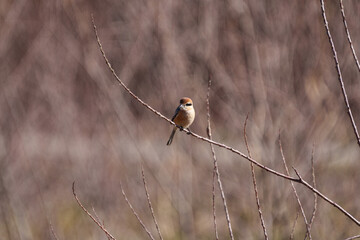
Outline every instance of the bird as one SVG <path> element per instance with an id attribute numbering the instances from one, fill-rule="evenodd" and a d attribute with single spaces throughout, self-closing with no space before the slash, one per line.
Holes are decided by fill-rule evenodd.
<path id="1" fill-rule="evenodd" d="M 174 115 L 171 120 L 177 125 L 181 127 L 180 130 L 184 128 L 188 128 L 193 122 L 195 117 L 195 111 L 193 106 L 193 102 L 190 98 L 186 97 L 184 97 L 180 99 L 180 104 L 177 108 Z M 174 126 L 174 127 L 168 141 L 167 140 L 167 145 L 170 145 L 172 142 L 175 134 L 178 127 Z"/>

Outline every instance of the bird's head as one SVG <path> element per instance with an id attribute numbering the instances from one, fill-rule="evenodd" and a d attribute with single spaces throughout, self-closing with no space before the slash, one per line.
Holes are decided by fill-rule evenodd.
<path id="1" fill-rule="evenodd" d="M 193 102 L 190 98 L 186 97 L 184 97 L 180 99 L 180 107 L 185 110 L 189 110 L 193 108 Z"/>

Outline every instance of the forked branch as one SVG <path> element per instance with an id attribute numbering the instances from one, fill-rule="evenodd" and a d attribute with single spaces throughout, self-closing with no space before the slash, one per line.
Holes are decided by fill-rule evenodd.
<path id="1" fill-rule="evenodd" d="M 338 204 L 327 197 L 304 180 L 303 179 L 295 168 L 293 168 L 296 174 L 299 178 L 300 179 L 300 183 L 307 187 L 307 188 L 311 190 L 319 196 L 324 200 L 326 201 L 342 212 L 344 214 L 355 223 L 359 226 L 360 226 L 360 224 L 359 220 L 358 220 L 349 213 Z"/>

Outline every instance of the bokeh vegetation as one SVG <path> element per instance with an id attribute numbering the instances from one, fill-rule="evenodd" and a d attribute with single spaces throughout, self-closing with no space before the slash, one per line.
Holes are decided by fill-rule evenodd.
<path id="1" fill-rule="evenodd" d="M 180 98 L 185 96 L 193 98 L 197 116 L 191 130 L 206 137 L 206 96 L 208 72 L 212 72 L 213 82 L 210 97 L 213 139 L 246 152 L 243 136 L 243 124 L 249 112 L 247 131 L 253 158 L 274 169 L 284 172 L 277 140 L 280 133 L 288 166 L 294 166 L 311 182 L 311 150 L 315 143 L 315 170 L 318 188 L 356 217 L 360 217 L 359 162 L 360 152 L 346 112 L 321 14 L 319 1 L 272 1 L 214 1 L 210 0 L 172 1 L 153 0 L 143 1 L 87 1 L 57 0 L 51 1 L 1 0 L 0 6 L 0 239 L 51 239 L 50 221 L 59 239 L 106 239 L 105 235 L 79 208 L 72 195 L 71 184 L 75 180 L 79 197 L 89 209 L 93 206 L 109 231 L 119 239 L 147 239 L 146 235 L 122 198 L 119 184 L 121 180 L 130 202 L 155 234 L 142 183 L 140 165 L 144 165 L 150 195 L 165 239 L 214 239 L 211 205 L 212 177 L 212 156 L 208 144 L 178 132 L 170 148 L 165 145 L 172 128 L 135 101 L 119 87 L 101 57 L 92 28 L 90 14 L 93 13 L 104 48 L 114 68 L 124 82 L 141 98 L 168 117 L 172 116 Z M 236 239 L 262 239 L 263 235 L 255 203 L 249 163 L 230 152 L 216 148 L 219 165 Z M 270 239 L 288 239 L 299 209 L 289 182 L 256 168 L 260 200 Z M 338 1 L 326 1 L 326 9 L 355 121 L 360 125 L 360 76 L 351 54 L 344 30 Z M 339 239 L 359 234 L 359 228 L 329 204 L 319 199 L 318 209 L 312 232 L 313 239 Z M 355 49 L 360 50 L 359 0 L 344 1 L 348 23 Z M 296 186 L 307 215 L 311 215 L 314 194 L 302 187 Z M 216 196 L 219 233 L 222 239 L 228 237 L 221 199 Z M 295 239 L 303 238 L 306 230 L 300 215 L 295 230 Z"/>

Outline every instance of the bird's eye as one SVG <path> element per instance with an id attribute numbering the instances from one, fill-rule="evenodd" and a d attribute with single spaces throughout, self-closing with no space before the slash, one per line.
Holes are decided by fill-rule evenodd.
<path id="1" fill-rule="evenodd" d="M 186 106 L 192 106 L 192 103 L 186 103 Z"/>

